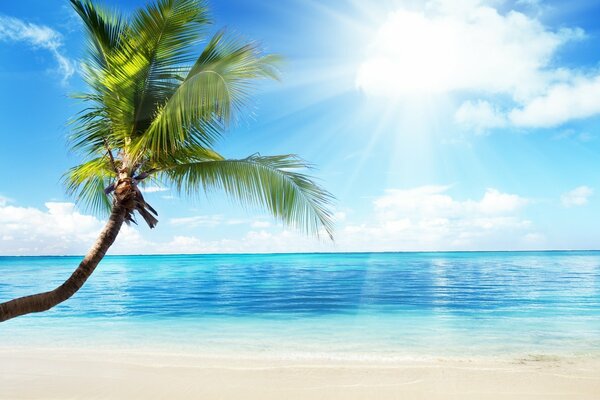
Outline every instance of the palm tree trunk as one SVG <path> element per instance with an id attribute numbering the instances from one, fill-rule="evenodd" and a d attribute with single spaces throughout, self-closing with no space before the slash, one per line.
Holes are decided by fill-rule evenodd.
<path id="1" fill-rule="evenodd" d="M 123 205 L 116 201 L 113 206 L 111 214 L 107 223 L 94 244 L 88 252 L 77 268 L 72 274 L 63 284 L 51 291 L 18 298 L 0 304 L 0 322 L 26 314 L 45 311 L 61 303 L 68 299 L 80 289 L 93 272 L 109 248 L 115 240 L 125 219 L 127 211 Z"/>

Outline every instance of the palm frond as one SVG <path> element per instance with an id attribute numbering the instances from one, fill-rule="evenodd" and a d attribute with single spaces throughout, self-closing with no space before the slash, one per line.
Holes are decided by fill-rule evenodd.
<path id="1" fill-rule="evenodd" d="M 108 211 L 112 203 L 103 190 L 114 182 L 116 173 L 106 153 L 108 147 L 116 157 L 115 168 L 141 185 L 144 180 L 163 182 L 186 194 L 221 190 L 243 205 L 262 207 L 279 219 L 305 231 L 317 233 L 322 226 L 331 238 L 332 232 L 332 218 L 328 205 L 333 197 L 300 170 L 311 167 L 301 159 L 290 155 L 265 157 L 257 155 L 237 160 L 226 159 L 211 148 L 246 107 L 258 80 L 263 78 L 278 79 L 278 56 L 264 55 L 257 44 L 222 32 L 216 33 L 208 42 L 198 58 L 191 58 L 195 45 L 203 35 L 208 20 L 205 0 L 159 0 L 125 18 L 121 14 L 97 7 L 89 0 L 70 0 L 75 10 L 82 18 L 89 41 L 89 55 L 82 65 L 83 76 L 88 86 L 88 92 L 74 96 L 85 103 L 85 107 L 72 122 L 71 147 L 90 160 L 69 170 L 63 177 L 67 190 L 80 203 L 95 211 Z M 147 207 L 140 192 L 137 198 L 145 212 Z M 144 217 L 152 227 L 156 220 Z"/>
<path id="2" fill-rule="evenodd" d="M 90 59 L 97 68 L 107 68 L 107 58 L 119 45 L 122 38 L 122 34 L 126 27 L 126 23 L 120 13 L 101 8 L 97 6 L 89 0 L 70 0 L 71 4 L 73 8 L 81 18 L 88 33 L 87 37 L 89 44 Z"/>
<path id="3" fill-rule="evenodd" d="M 236 37 L 226 37 L 222 31 L 213 37 L 178 88 L 163 106 L 158 111 L 151 125 L 137 143 L 137 150 L 148 149 L 154 153 L 164 152 L 169 153 L 191 142 L 207 146 L 212 144 L 219 137 L 236 112 L 240 111 L 249 98 L 258 78 L 277 78 L 277 64 L 279 57 L 272 55 L 263 56 L 255 43 L 247 43 Z"/>
<path id="4" fill-rule="evenodd" d="M 86 107 L 102 114 L 102 125 L 110 125 L 110 130 L 103 130 L 114 140 L 119 137 L 123 143 L 123 134 L 130 125 L 127 116 L 131 113 L 127 94 L 131 86 L 124 77 L 128 72 L 127 64 L 131 59 L 130 55 L 135 53 L 130 38 L 128 21 L 118 12 L 99 7 L 89 0 L 70 0 L 73 7 L 81 18 L 87 33 L 86 37 L 88 42 L 88 55 L 81 64 L 81 69 L 84 79 L 90 88 L 90 93 L 79 98 L 87 102 Z M 89 143 L 95 143 L 94 138 L 99 133 L 97 123 L 91 131 L 92 140 L 88 141 L 85 137 L 86 127 L 93 123 L 89 113 L 76 122 L 81 128 L 72 143 L 75 151 L 83 144 L 86 151 L 93 153 L 99 149 Z"/>
<path id="5" fill-rule="evenodd" d="M 314 183 L 311 177 L 296 171 L 311 166 L 294 155 L 270 156 L 254 155 L 244 159 L 189 162 L 175 165 L 161 171 L 167 180 L 173 182 L 175 189 L 184 194 L 191 195 L 198 193 L 200 188 L 207 193 L 220 189 L 244 206 L 256 206 L 264 208 L 276 218 L 308 233 L 317 233 L 322 225 L 331 239 L 333 236 L 333 221 L 328 205 L 333 198 L 331 194 Z"/>
<path id="6" fill-rule="evenodd" d="M 109 160 L 106 156 L 102 156 L 93 159 L 70 169 L 63 175 L 63 181 L 66 187 L 67 193 L 75 197 L 75 201 L 91 211 L 100 214 L 109 214 L 111 207 L 111 202 L 108 196 L 104 193 L 104 189 L 114 181 L 115 175 Z"/>
<path id="7" fill-rule="evenodd" d="M 132 135 L 144 132 L 149 125 L 158 105 L 162 105 L 170 97 L 180 84 L 187 69 L 181 67 L 185 64 L 193 61 L 192 51 L 193 47 L 201 38 L 209 21 L 207 5 L 202 0 L 159 0 L 153 4 L 138 10 L 132 18 L 131 29 L 131 36 L 135 44 L 136 53 L 142 55 L 143 66 L 139 70 L 134 79 L 137 84 L 133 93 L 135 108 L 134 125 L 132 129 Z"/>
<path id="8" fill-rule="evenodd" d="M 214 150 L 200 145 L 190 145 L 179 149 L 173 153 L 168 154 L 160 153 L 152 156 L 147 164 L 147 169 L 150 169 L 154 171 L 160 171 L 165 170 L 177 165 L 209 161 L 221 161 L 226 159 Z"/>
<path id="9" fill-rule="evenodd" d="M 111 142 L 112 132 L 112 125 L 110 117 L 97 96 L 88 94 L 78 94 L 73 97 L 92 104 L 78 113 L 69 123 L 73 128 L 72 132 L 69 137 L 69 143 L 72 150 L 81 151 L 89 155 L 94 155 L 100 152 L 104 148 L 107 141 Z M 122 146 L 113 143 L 112 147 L 117 148 Z"/>

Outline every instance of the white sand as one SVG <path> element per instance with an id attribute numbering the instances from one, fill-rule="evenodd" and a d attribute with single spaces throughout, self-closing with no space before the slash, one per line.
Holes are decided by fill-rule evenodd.
<path id="1" fill-rule="evenodd" d="M 600 358 L 569 358 L 529 357 L 522 359 L 442 359 L 384 362 L 316 360 L 288 360 L 257 356 L 253 358 L 209 357 L 198 355 L 172 355 L 161 353 L 131 353 L 105 350 L 25 349 L 0 349 L 0 399 L 230 399 L 283 400 L 306 399 L 425 399 L 429 400 L 442 399 L 600 399 Z"/>

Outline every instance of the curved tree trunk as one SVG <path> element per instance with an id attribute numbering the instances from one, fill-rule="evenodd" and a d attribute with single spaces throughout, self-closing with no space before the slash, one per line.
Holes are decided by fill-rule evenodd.
<path id="1" fill-rule="evenodd" d="M 45 311 L 55 306 L 68 299 L 79 290 L 94 271 L 96 267 L 102 259 L 109 248 L 115 240 L 118 234 L 127 214 L 127 209 L 120 202 L 116 201 L 113 206 L 111 214 L 107 223 L 94 244 L 78 267 L 64 283 L 55 289 L 51 291 L 23 297 L 8 301 L 0 304 L 0 322 L 26 314 Z"/>

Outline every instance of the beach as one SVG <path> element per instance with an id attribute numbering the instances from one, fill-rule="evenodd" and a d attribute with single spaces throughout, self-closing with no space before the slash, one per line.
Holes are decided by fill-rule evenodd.
<path id="1" fill-rule="evenodd" d="M 7 399 L 230 399 L 495 399 L 598 399 L 600 391 L 600 358 L 561 358 L 529 356 L 520 359 L 468 358 L 463 359 L 449 358 L 389 361 L 385 362 L 314 359 L 285 359 L 261 356 L 237 358 L 233 356 L 207 357 L 200 354 L 177 354 L 140 352 L 70 349 L 1 349 L 0 354 L 0 399 Z"/>
<path id="2" fill-rule="evenodd" d="M 0 278 L 0 400 L 600 400 L 600 126 L 600 1 L 485 0 L 357 1 L 70 0 L 64 1 L 2 1 L 0 7 Z"/>
<path id="3" fill-rule="evenodd" d="M 442 253 L 130 256 L 107 257 L 87 284 L 73 298 L 46 313 L 23 316 L 0 324 L 0 399 L 435 399 L 600 399 L 600 252 L 516 252 L 512 253 Z M 1 295 L 2 299 L 48 289 L 68 274 L 77 257 L 0 257 Z"/>

